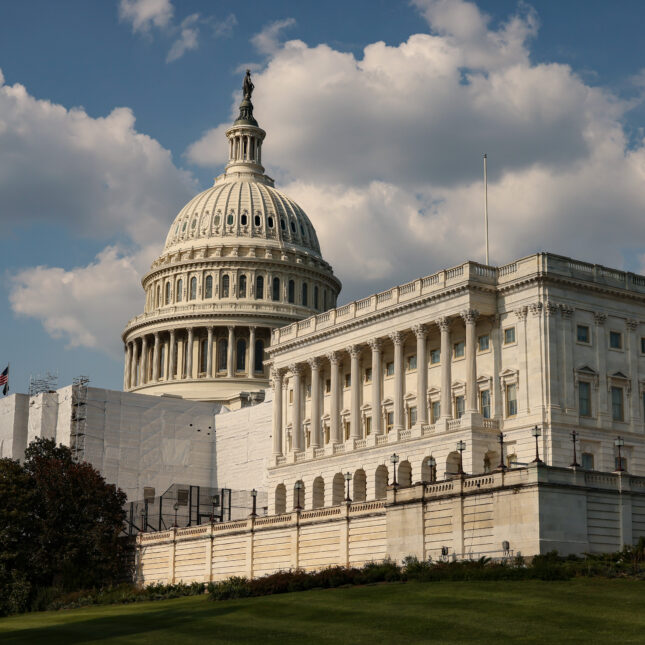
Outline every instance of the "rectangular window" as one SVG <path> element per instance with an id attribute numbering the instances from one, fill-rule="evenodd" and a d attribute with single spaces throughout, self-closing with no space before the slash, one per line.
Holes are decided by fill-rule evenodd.
<path id="1" fill-rule="evenodd" d="M 585 325 L 577 325 L 577 341 L 581 343 L 590 344 L 590 328 Z"/>
<path id="2" fill-rule="evenodd" d="M 483 352 L 488 350 L 490 345 L 490 339 L 489 335 L 483 335 L 478 338 L 478 347 L 480 352 Z"/>
<path id="3" fill-rule="evenodd" d="M 463 416 L 465 409 L 465 397 L 462 395 L 455 397 L 455 418 L 460 418 Z"/>
<path id="4" fill-rule="evenodd" d="M 387 422 L 387 430 L 388 434 L 392 429 L 394 424 L 394 412 L 387 412 L 386 418 Z"/>
<path id="5" fill-rule="evenodd" d="M 612 386 L 611 389 L 612 413 L 612 419 L 616 421 L 624 421 L 623 396 L 623 388 L 614 386 Z"/>
<path id="6" fill-rule="evenodd" d="M 430 351 L 430 363 L 433 364 L 438 364 L 440 361 L 440 350 L 438 349 L 434 349 Z"/>
<path id="7" fill-rule="evenodd" d="M 325 393 L 330 393 L 331 389 L 331 381 L 330 379 L 326 379 L 325 384 Z"/>
<path id="8" fill-rule="evenodd" d="M 507 417 L 511 417 L 517 415 L 517 388 L 516 384 L 510 384 L 506 386 L 506 413 Z"/>
<path id="9" fill-rule="evenodd" d="M 370 417 L 365 417 L 365 433 L 367 437 L 371 434 L 372 418 Z"/>
<path id="10" fill-rule="evenodd" d="M 594 458 L 593 454 L 589 453 L 583 453 L 581 459 L 581 464 L 583 469 L 588 470 L 594 470 Z"/>
<path id="11" fill-rule="evenodd" d="M 391 376 L 394 375 L 394 363 L 392 362 L 388 362 L 386 365 L 386 374 L 387 376 Z"/>
<path id="12" fill-rule="evenodd" d="M 504 329 L 504 344 L 507 345 L 515 343 L 515 327 L 512 327 Z"/>
<path id="13" fill-rule="evenodd" d="M 408 357 L 407 358 L 407 369 L 408 371 L 415 370 L 417 366 L 417 359 L 416 355 L 412 355 Z"/>
<path id="14" fill-rule="evenodd" d="M 440 418 L 440 402 L 438 399 L 437 401 L 433 401 L 431 404 L 431 423 L 436 423 Z"/>
<path id="15" fill-rule="evenodd" d="M 345 388 L 347 388 L 351 387 L 351 373 L 349 373 L 344 375 L 344 384 Z"/>
<path id="16" fill-rule="evenodd" d="M 455 343 L 453 347 L 453 352 L 454 358 L 459 358 L 464 356 L 465 352 L 465 343 L 464 341 L 460 341 L 456 343 Z"/>
<path id="17" fill-rule="evenodd" d="M 491 419 L 491 405 L 490 390 L 482 390 L 480 393 L 480 410 L 483 418 L 487 419 Z"/>
<path id="18" fill-rule="evenodd" d="M 372 380 L 372 368 L 366 368 L 365 371 L 365 381 L 366 383 L 370 383 Z"/>
<path id="19" fill-rule="evenodd" d="M 408 423 L 408 428 L 411 428 L 416 425 L 417 421 L 417 407 L 414 406 L 409 408 Z"/>
<path id="20" fill-rule="evenodd" d="M 641 348 L 641 354 L 645 354 L 645 337 L 641 337 L 641 342 L 640 340 Z"/>
<path id="21" fill-rule="evenodd" d="M 579 412 L 580 416 L 589 417 L 591 416 L 591 384 L 587 382 L 579 382 Z"/>
<path id="22" fill-rule="evenodd" d="M 610 331 L 609 340 L 609 344 L 610 348 L 615 349 L 622 349 L 623 344 L 622 341 L 622 333 L 614 331 Z"/>

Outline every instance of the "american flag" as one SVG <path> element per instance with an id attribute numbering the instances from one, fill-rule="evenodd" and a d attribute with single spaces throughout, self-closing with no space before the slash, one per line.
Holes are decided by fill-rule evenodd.
<path id="1" fill-rule="evenodd" d="M 0 386 L 3 386 L 3 395 L 7 394 L 9 390 L 9 366 L 9 364 L 0 375 Z"/>

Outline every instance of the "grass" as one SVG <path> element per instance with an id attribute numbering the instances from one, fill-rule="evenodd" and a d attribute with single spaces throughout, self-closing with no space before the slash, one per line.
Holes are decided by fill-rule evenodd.
<path id="1" fill-rule="evenodd" d="M 47 645 L 91 643 L 163 644 L 181 645 L 208 642 L 225 644 L 280 643 L 335 643 L 367 644 L 392 643 L 546 643 L 643 643 L 645 638 L 645 582 L 636 580 L 591 578 L 565 581 L 398 583 L 305 592 L 219 602 L 209 601 L 205 596 L 125 605 L 97 606 L 74 610 L 29 614 L 0 619 L 0 642 L 4 645 L 23 643 L 43 643 Z"/>

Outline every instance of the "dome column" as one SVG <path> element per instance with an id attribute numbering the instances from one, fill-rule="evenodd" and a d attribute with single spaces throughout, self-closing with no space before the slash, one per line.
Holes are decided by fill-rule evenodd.
<path id="1" fill-rule="evenodd" d="M 194 334 L 194 330 L 191 326 L 187 331 L 186 363 L 186 379 L 193 379 L 193 354 Z"/>
<path id="2" fill-rule="evenodd" d="M 169 370 L 167 380 L 174 380 L 176 371 L 175 356 L 176 339 L 175 338 L 175 331 L 173 328 L 170 332 L 169 341 Z"/>
<path id="3" fill-rule="evenodd" d="M 249 363 L 247 372 L 249 378 L 255 378 L 255 342 L 256 326 L 249 326 Z"/>
<path id="4" fill-rule="evenodd" d="M 227 378 L 234 378 L 234 354 L 235 332 L 235 327 L 231 325 L 232 326 L 228 326 L 228 335 L 227 358 Z"/>
<path id="5" fill-rule="evenodd" d="M 147 381 L 147 363 L 148 365 L 147 337 L 145 334 L 142 339 L 141 357 L 140 378 L 139 380 L 141 385 L 145 384 Z"/>
<path id="6" fill-rule="evenodd" d="M 130 388 L 133 388 L 137 386 L 137 381 L 138 355 L 138 344 L 136 338 L 132 342 L 132 360 L 130 382 Z"/>
<path id="7" fill-rule="evenodd" d="M 153 363 L 152 376 L 152 380 L 155 382 L 159 380 L 159 357 L 160 341 L 159 332 L 155 332 L 154 335 Z"/>
<path id="8" fill-rule="evenodd" d="M 212 358 L 213 356 L 213 335 L 214 329 L 212 325 L 207 328 L 207 359 L 206 370 L 208 378 L 212 378 L 213 374 Z"/>
<path id="9" fill-rule="evenodd" d="M 131 361 L 131 343 L 125 343 L 125 358 L 124 379 L 123 386 L 125 390 L 129 389 L 130 385 Z"/>

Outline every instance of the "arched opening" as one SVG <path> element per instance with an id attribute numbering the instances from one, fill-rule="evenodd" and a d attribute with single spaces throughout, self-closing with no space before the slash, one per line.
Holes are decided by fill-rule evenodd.
<path id="1" fill-rule="evenodd" d="M 279 301 L 280 299 L 280 280 L 277 276 L 273 278 L 272 291 L 272 300 L 275 301 Z"/>
<path id="2" fill-rule="evenodd" d="M 460 455 L 458 451 L 454 451 L 448 454 L 446 461 L 446 477 L 451 478 L 457 476 L 459 473 L 460 459 Z"/>
<path id="3" fill-rule="evenodd" d="M 190 300 L 192 300 L 196 299 L 197 295 L 197 279 L 196 277 L 192 277 L 190 281 Z"/>
<path id="4" fill-rule="evenodd" d="M 221 285 L 220 296 L 223 298 L 228 298 L 230 290 L 230 279 L 228 274 L 223 274 L 221 281 Z"/>
<path id="5" fill-rule="evenodd" d="M 176 302 L 180 302 L 182 301 L 183 293 L 183 281 L 184 280 L 180 279 L 177 281 L 176 298 Z"/>
<path id="6" fill-rule="evenodd" d="M 389 475 L 387 467 L 384 465 L 379 465 L 375 472 L 375 499 L 385 499 L 388 483 L 388 479 Z"/>
<path id="7" fill-rule="evenodd" d="M 170 304 L 171 292 L 171 285 L 169 281 L 165 283 L 165 303 L 166 305 Z"/>
<path id="8" fill-rule="evenodd" d="M 241 298 L 246 298 L 247 280 L 246 275 L 242 274 L 239 276 L 239 280 L 238 297 Z"/>
<path id="9" fill-rule="evenodd" d="M 228 343 L 227 339 L 220 339 L 217 344 L 217 370 L 220 372 L 225 372 L 227 369 L 227 357 Z"/>
<path id="10" fill-rule="evenodd" d="M 199 347 L 199 373 L 205 373 L 207 369 L 208 339 L 201 339 Z"/>
<path id="11" fill-rule="evenodd" d="M 296 303 L 295 302 L 295 284 L 294 280 L 289 280 L 288 285 L 288 302 L 292 304 Z"/>
<path id="12" fill-rule="evenodd" d="M 366 474 L 363 469 L 359 469 L 355 471 L 353 478 L 353 501 L 358 502 L 366 500 L 367 487 Z"/>
<path id="13" fill-rule="evenodd" d="M 286 488 L 284 484 L 279 484 L 275 490 L 275 514 L 281 514 L 286 513 Z"/>
<path id="14" fill-rule="evenodd" d="M 421 466 L 422 480 L 423 482 L 427 482 L 434 483 L 437 479 L 437 471 L 436 460 L 433 467 L 431 460 L 435 459 L 431 456 L 424 459 Z"/>
<path id="15" fill-rule="evenodd" d="M 312 508 L 316 509 L 324 507 L 324 481 L 323 477 L 319 476 L 314 479 L 312 489 Z"/>
<path id="16" fill-rule="evenodd" d="M 412 472 L 411 465 L 409 461 L 405 460 L 399 464 L 398 473 L 398 482 L 399 486 L 404 487 L 410 487 L 412 484 Z"/>
<path id="17" fill-rule="evenodd" d="M 258 299 L 263 299 L 264 293 L 264 277 L 260 275 L 256 277 L 256 281 L 255 298 Z"/>
<path id="18" fill-rule="evenodd" d="M 205 285 L 205 298 L 209 299 L 212 298 L 213 288 L 213 279 L 211 275 L 206 276 Z"/>
<path id="19" fill-rule="evenodd" d="M 264 340 L 256 340 L 255 345 L 255 355 L 254 362 L 255 360 L 254 371 L 257 372 L 263 372 L 264 370 L 263 362 L 264 362 Z"/>
<path id="20" fill-rule="evenodd" d="M 293 495 L 293 510 L 301 510 L 304 508 L 305 500 L 305 488 L 303 480 L 299 480 L 294 484 Z"/>
<path id="21" fill-rule="evenodd" d="M 303 282 L 301 292 L 302 290 L 302 305 L 307 307 L 308 303 L 308 286 L 306 282 Z"/>
<path id="22" fill-rule="evenodd" d="M 499 464 L 499 454 L 495 451 L 489 451 L 485 453 L 483 461 L 483 473 L 489 473 L 496 469 Z"/>
<path id="23" fill-rule="evenodd" d="M 160 379 L 164 379 L 166 375 L 165 373 L 166 359 L 166 344 L 162 343 L 159 350 L 158 374 Z"/>
<path id="24" fill-rule="evenodd" d="M 236 346 L 236 371 L 245 371 L 246 367 L 246 339 L 238 339 Z"/>
<path id="25" fill-rule="evenodd" d="M 316 286 L 314 286 L 314 307 L 317 311 L 319 308 L 319 288 L 316 284 Z"/>
<path id="26" fill-rule="evenodd" d="M 345 481 L 344 477 L 342 473 L 335 473 L 332 484 L 332 505 L 341 505 L 345 498 Z"/>

